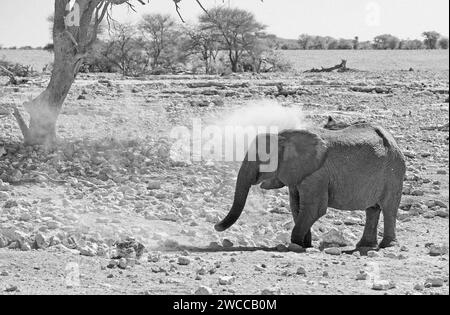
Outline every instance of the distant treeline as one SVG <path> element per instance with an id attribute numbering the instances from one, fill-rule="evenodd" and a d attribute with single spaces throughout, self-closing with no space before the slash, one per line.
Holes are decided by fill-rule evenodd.
<path id="1" fill-rule="evenodd" d="M 5 47 L 2 47 L 2 45 L 0 45 L 0 49 L 15 50 L 44 50 L 44 47 L 38 46 L 39 47 L 25 46 L 16 47 L 18 46 Z"/>
<path id="2" fill-rule="evenodd" d="M 424 39 L 401 39 L 390 34 L 384 34 L 377 36 L 371 41 L 360 41 L 359 36 L 352 39 L 338 39 L 328 36 L 317 36 L 305 34 L 301 35 L 298 40 L 283 40 L 280 49 L 285 50 L 373 50 L 371 49 L 380 50 L 409 50 L 432 49 L 449 49 L 449 39 L 434 31 L 428 31 L 421 34 Z"/>
<path id="3" fill-rule="evenodd" d="M 371 41 L 360 41 L 358 36 L 352 39 L 339 39 L 328 36 L 317 36 L 306 34 L 301 34 L 298 40 L 277 38 L 276 36 L 272 35 L 276 40 L 272 39 L 274 43 L 273 48 L 284 50 L 396 50 L 449 49 L 449 38 L 442 35 L 435 31 L 428 31 L 421 34 L 424 39 L 402 39 L 390 34 L 384 34 L 377 36 Z M 46 50 L 51 51 L 53 47 L 52 43 L 42 47 L 25 46 L 19 47 L 14 46 L 10 47 L 3 47 L 0 44 L 0 49 L 19 50 Z"/>

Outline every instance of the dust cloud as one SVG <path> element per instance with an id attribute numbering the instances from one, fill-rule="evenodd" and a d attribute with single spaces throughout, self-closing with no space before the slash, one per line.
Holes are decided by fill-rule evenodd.
<path id="1" fill-rule="evenodd" d="M 279 132 L 289 129 L 299 129 L 304 128 L 307 124 L 304 118 L 301 108 L 287 107 L 283 106 L 275 100 L 258 100 L 248 102 L 246 105 L 230 113 L 220 120 L 217 124 L 223 127 L 227 126 L 240 127 L 255 127 L 253 128 L 264 127 L 269 128 L 276 127 Z"/>

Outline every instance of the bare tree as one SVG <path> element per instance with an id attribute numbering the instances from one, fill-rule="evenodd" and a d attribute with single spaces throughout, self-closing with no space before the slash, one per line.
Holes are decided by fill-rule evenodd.
<path id="1" fill-rule="evenodd" d="M 139 24 L 139 29 L 143 37 L 148 44 L 146 46 L 147 51 L 152 58 L 152 67 L 157 68 L 160 63 L 160 58 L 164 51 L 169 47 L 171 38 L 171 34 L 174 30 L 176 24 L 174 20 L 170 15 L 154 14 L 148 14 L 143 16 L 142 20 Z"/>
<path id="2" fill-rule="evenodd" d="M 146 4 L 145 0 L 54 0 L 54 8 L 52 33 L 54 49 L 54 60 L 51 78 L 47 88 L 37 97 L 23 105 L 31 117 L 28 125 L 18 109 L 14 107 L 14 115 L 22 132 L 25 144 L 50 145 L 56 140 L 56 123 L 64 102 L 77 75 L 84 61 L 96 40 L 101 23 L 104 19 L 110 20 L 110 13 L 113 6 L 118 5 L 126 5 L 134 10 L 134 3 Z M 167 0 L 175 5 L 175 9 L 180 16 L 179 4 L 182 0 Z M 200 6 L 205 13 L 207 12 L 200 0 L 193 0 Z"/>
<path id="3" fill-rule="evenodd" d="M 186 50 L 198 55 L 204 64 L 206 74 L 212 74 L 214 71 L 214 65 L 221 48 L 221 34 L 217 33 L 212 30 L 203 30 L 198 27 L 194 26 L 195 27 L 186 27 L 185 32 L 189 38 L 186 42 Z"/>
<path id="4" fill-rule="evenodd" d="M 149 65 L 149 59 L 144 51 L 144 45 L 141 40 L 136 37 L 136 29 L 134 25 L 127 23 L 124 24 L 113 22 L 110 29 L 110 39 L 100 47 L 100 55 L 121 71 L 122 75 L 127 76 L 137 76 L 145 73 Z"/>
<path id="5" fill-rule="evenodd" d="M 229 59 L 231 64 L 232 71 L 236 73 L 239 69 L 239 63 L 242 56 L 247 49 L 249 44 L 256 34 L 264 30 L 265 26 L 257 22 L 255 16 L 250 12 L 241 9 L 235 8 L 216 7 L 200 16 L 200 22 L 202 30 L 214 30 L 220 32 L 222 35 L 225 47 L 228 52 Z"/>

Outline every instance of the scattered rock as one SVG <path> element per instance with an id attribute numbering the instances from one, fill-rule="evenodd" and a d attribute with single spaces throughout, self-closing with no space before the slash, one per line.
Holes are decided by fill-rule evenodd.
<path id="1" fill-rule="evenodd" d="M 148 256 L 148 262 L 155 263 L 159 262 L 161 259 L 161 254 L 159 253 L 150 253 Z"/>
<path id="2" fill-rule="evenodd" d="M 178 264 L 184 266 L 186 266 L 190 264 L 191 262 L 190 258 L 188 257 L 182 256 L 178 258 Z"/>
<path id="3" fill-rule="evenodd" d="M 107 266 L 107 268 L 112 269 L 116 268 L 117 266 L 118 268 L 119 262 L 118 260 L 110 260 Z"/>
<path id="4" fill-rule="evenodd" d="M 387 291 L 396 288 L 396 286 L 394 282 L 387 280 L 377 280 L 373 282 L 372 288 L 373 290 L 380 291 Z"/>
<path id="5" fill-rule="evenodd" d="M 23 251 L 31 251 L 32 249 L 29 243 L 28 242 L 24 242 L 23 244 L 22 242 L 20 249 Z"/>
<path id="6" fill-rule="evenodd" d="M 140 259 L 144 253 L 145 247 L 144 245 L 138 242 L 133 238 L 126 238 L 125 240 L 120 242 L 116 242 L 114 245 L 117 251 L 117 253 L 116 257 L 112 257 L 117 259 L 124 258 L 135 258 Z"/>
<path id="7" fill-rule="evenodd" d="M 436 288 L 444 286 L 445 281 L 444 280 L 443 278 L 428 278 L 425 283 L 425 287 L 432 287 Z"/>
<path id="8" fill-rule="evenodd" d="M 305 250 L 303 247 L 293 243 L 290 243 L 288 247 L 288 250 L 292 252 L 298 253 L 302 253 L 306 251 Z"/>
<path id="9" fill-rule="evenodd" d="M 336 229 L 332 229 L 326 233 L 322 235 L 321 240 L 321 245 L 324 247 L 334 247 L 336 246 L 343 247 L 351 245 L 352 242 L 348 234 L 346 235 L 343 231 Z"/>
<path id="10" fill-rule="evenodd" d="M 320 253 L 320 250 L 316 248 L 310 247 L 312 248 L 307 248 L 306 251 L 306 253 L 311 254 L 315 254 Z"/>
<path id="11" fill-rule="evenodd" d="M 380 254 L 376 251 L 368 251 L 367 253 L 367 257 L 372 258 L 376 258 L 380 257 Z"/>
<path id="12" fill-rule="evenodd" d="M 204 296 L 211 295 L 213 294 L 213 290 L 209 287 L 205 286 L 201 286 L 195 291 L 195 295 L 199 295 Z"/>
<path id="13" fill-rule="evenodd" d="M 303 267 L 299 267 L 297 270 L 297 275 L 306 275 L 306 269 Z"/>
<path id="14" fill-rule="evenodd" d="M 119 260 L 118 267 L 122 269 L 126 269 L 128 265 L 128 262 L 126 258 L 122 258 Z"/>
<path id="15" fill-rule="evenodd" d="M 223 249 L 224 248 L 232 248 L 234 245 L 232 241 L 228 239 L 224 239 L 222 242 Z"/>
<path id="16" fill-rule="evenodd" d="M 44 249 L 48 247 L 50 243 L 49 242 L 47 238 L 41 233 L 37 233 L 35 237 L 35 248 L 40 249 Z"/>
<path id="17" fill-rule="evenodd" d="M 449 249 L 448 245 L 440 244 L 442 245 L 431 244 L 429 248 L 429 255 L 434 257 L 439 256 L 447 255 L 449 253 Z"/>
<path id="18" fill-rule="evenodd" d="M 8 285 L 5 289 L 4 291 L 8 293 L 17 292 L 19 291 L 17 286 L 13 285 Z"/>
<path id="19" fill-rule="evenodd" d="M 219 279 L 219 284 L 222 285 L 230 285 L 234 283 L 235 279 L 235 277 L 233 276 L 225 276 L 220 278 Z"/>
<path id="20" fill-rule="evenodd" d="M 417 284 L 414 286 L 414 290 L 419 291 L 423 291 L 425 290 L 425 286 L 422 284 Z"/>
<path id="21" fill-rule="evenodd" d="M 342 250 L 340 248 L 334 247 L 329 247 L 331 248 L 326 248 L 324 251 L 325 253 L 329 255 L 338 256 L 342 254 Z"/>
<path id="22" fill-rule="evenodd" d="M 89 257 L 93 257 L 97 255 L 97 251 L 92 247 L 90 246 L 79 247 L 78 249 L 80 253 L 80 255 Z"/>
<path id="23" fill-rule="evenodd" d="M 9 199 L 10 197 L 9 193 L 5 191 L 0 191 L 0 201 L 5 201 Z"/>
<path id="24" fill-rule="evenodd" d="M 440 209 L 441 210 L 436 211 L 436 216 L 440 217 L 441 218 L 449 218 L 449 212 L 448 210 L 444 210 Z"/>
<path id="25" fill-rule="evenodd" d="M 261 295 L 266 296 L 280 295 L 281 293 L 281 289 L 277 287 L 270 287 L 272 288 L 267 288 L 262 290 L 261 293 Z"/>
<path id="26" fill-rule="evenodd" d="M 280 244 L 276 246 L 276 250 L 279 252 L 289 252 L 289 250 L 285 245 L 281 244 Z"/>
<path id="27" fill-rule="evenodd" d="M 361 270 L 363 271 L 360 271 L 358 275 L 356 276 L 356 280 L 360 281 L 364 281 L 368 279 L 369 278 L 369 274 L 365 271 Z"/>
<path id="28" fill-rule="evenodd" d="M 150 190 L 157 190 L 161 189 L 161 183 L 157 181 L 149 181 L 151 182 L 147 183 L 147 189 Z"/>

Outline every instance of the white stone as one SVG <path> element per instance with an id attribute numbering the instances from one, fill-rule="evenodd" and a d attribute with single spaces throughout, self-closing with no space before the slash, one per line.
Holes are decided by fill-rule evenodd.
<path id="1" fill-rule="evenodd" d="M 219 279 L 219 284 L 222 285 L 230 285 L 234 283 L 235 279 L 235 277 L 233 276 L 224 276 Z"/>
<path id="2" fill-rule="evenodd" d="M 375 280 L 372 286 L 372 289 L 378 291 L 385 291 L 393 289 L 396 287 L 395 283 L 391 281 L 387 280 L 377 280 L 376 282 Z"/>
<path id="3" fill-rule="evenodd" d="M 206 286 L 201 286 L 195 291 L 195 295 L 199 295 L 204 296 L 211 295 L 213 294 L 213 290 L 210 288 Z"/>
<path id="4" fill-rule="evenodd" d="M 262 290 L 261 293 L 261 295 L 267 296 L 276 295 L 280 295 L 281 293 L 281 289 L 277 287 L 270 287 L 272 288 L 267 288 Z"/>
<path id="5" fill-rule="evenodd" d="M 191 261 L 188 257 L 182 256 L 183 257 L 179 257 L 178 260 L 178 264 L 184 266 L 186 266 L 190 264 L 191 262 Z"/>
<path id="6" fill-rule="evenodd" d="M 330 248 L 326 248 L 324 251 L 325 253 L 330 255 L 337 256 L 341 255 L 342 253 L 341 249 L 336 247 L 332 247 Z"/>

